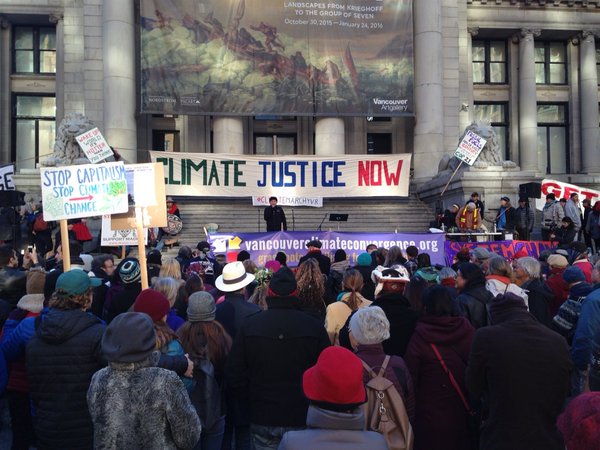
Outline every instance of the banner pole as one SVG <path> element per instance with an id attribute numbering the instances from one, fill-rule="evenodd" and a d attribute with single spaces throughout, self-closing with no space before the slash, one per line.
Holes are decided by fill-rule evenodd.
<path id="1" fill-rule="evenodd" d="M 63 261 L 63 272 L 67 272 L 71 269 L 70 258 L 70 251 L 68 229 L 67 219 L 63 219 L 59 221 L 60 226 L 61 240 L 61 246 Z"/>
<path id="2" fill-rule="evenodd" d="M 452 174 L 450 178 L 444 188 L 440 195 L 440 197 L 442 197 L 446 191 L 450 183 L 462 165 L 463 163 L 462 159 L 459 164 Z"/>
<path id="3" fill-rule="evenodd" d="M 141 280 L 142 290 L 149 288 L 148 277 L 147 262 L 146 258 L 144 241 L 143 236 L 143 222 L 142 207 L 135 207 L 136 217 L 136 224 L 138 247 L 138 259 L 140 264 L 141 276 Z"/>

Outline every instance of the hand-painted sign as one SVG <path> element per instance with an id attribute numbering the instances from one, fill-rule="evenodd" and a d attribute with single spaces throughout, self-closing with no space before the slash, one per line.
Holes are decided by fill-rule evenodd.
<path id="1" fill-rule="evenodd" d="M 423 253 L 428 253 L 433 264 L 444 264 L 444 244 L 445 236 L 441 234 L 393 233 L 358 233 L 336 232 L 308 232 L 280 232 L 224 234 L 224 233 L 210 234 L 209 239 L 213 247 L 213 252 L 227 254 L 229 258 L 235 260 L 235 255 L 242 250 L 248 251 L 253 261 L 262 267 L 268 260 L 273 260 L 279 251 L 286 252 L 288 265 L 292 267 L 297 265 L 300 258 L 307 253 L 306 242 L 318 238 L 322 243 L 321 251 L 332 258 L 337 249 L 345 250 L 350 264 L 355 265 L 359 254 L 366 252 L 366 247 L 371 244 L 387 248 L 398 246 L 404 250 L 409 246 L 414 245 Z"/>
<path id="2" fill-rule="evenodd" d="M 96 163 L 105 159 L 113 155 L 113 152 L 101 133 L 97 127 L 92 129 L 76 137 L 76 139 L 83 151 L 91 163 Z"/>
<path id="3" fill-rule="evenodd" d="M 573 192 L 579 194 L 579 199 L 580 203 L 585 197 L 591 200 L 592 206 L 595 202 L 600 200 L 600 191 L 581 187 L 576 185 L 570 184 L 555 180 L 545 179 L 542 182 L 542 198 L 536 200 L 536 209 L 542 210 L 546 201 L 545 198 L 547 194 L 554 193 L 557 200 L 564 198 L 568 199 Z"/>
<path id="4" fill-rule="evenodd" d="M 121 213 L 127 211 L 127 190 L 125 166 L 122 162 L 46 168 L 40 168 L 42 195 L 42 199 L 44 207 L 43 213 L 45 221 L 97 216 L 105 214 Z"/>
<path id="5" fill-rule="evenodd" d="M 14 179 L 13 181 L 14 173 L 14 165 L 7 165 L 0 168 L 0 191 L 4 191 L 15 190 Z"/>
<path id="6" fill-rule="evenodd" d="M 394 154 L 381 157 L 361 155 L 346 155 L 338 157 L 293 156 L 279 157 L 268 157 L 240 155 L 218 155 L 202 153 L 179 153 L 149 152 L 153 161 L 161 163 L 165 166 L 166 195 L 240 197 L 267 196 L 344 197 L 392 196 L 409 196 L 410 154 Z"/>
<path id="7" fill-rule="evenodd" d="M 527 251 L 528 255 L 537 258 L 545 250 L 551 249 L 554 245 L 550 242 L 544 241 L 505 241 L 483 242 L 467 242 L 445 241 L 445 247 L 446 265 L 452 265 L 454 256 L 463 248 L 466 247 L 470 249 L 477 247 L 483 247 L 490 251 L 510 260 L 515 254 L 521 250 Z"/>
<path id="8" fill-rule="evenodd" d="M 469 165 L 473 165 L 476 160 L 483 149 L 487 141 L 471 131 L 467 131 L 454 154 L 454 156 L 461 160 Z"/>
<path id="9" fill-rule="evenodd" d="M 111 229 L 111 215 L 103 215 L 102 218 L 101 243 L 102 246 L 113 246 L 134 245 L 138 244 L 136 229 L 114 230 Z M 147 231 L 144 234 L 144 244 L 147 244 Z"/>

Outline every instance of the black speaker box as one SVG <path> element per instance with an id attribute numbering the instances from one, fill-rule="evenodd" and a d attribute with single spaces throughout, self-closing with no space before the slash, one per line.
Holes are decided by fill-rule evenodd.
<path id="1" fill-rule="evenodd" d="M 533 182 L 522 184 L 519 185 L 519 197 L 536 198 L 541 198 L 541 183 Z"/>

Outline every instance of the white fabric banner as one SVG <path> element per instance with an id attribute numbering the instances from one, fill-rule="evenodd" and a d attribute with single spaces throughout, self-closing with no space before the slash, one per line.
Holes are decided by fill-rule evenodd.
<path id="1" fill-rule="evenodd" d="M 546 201 L 545 199 L 547 194 L 554 193 L 557 200 L 564 198 L 568 199 L 572 193 L 578 193 L 580 204 L 581 207 L 581 201 L 585 198 L 589 198 L 593 207 L 595 201 L 600 201 L 600 191 L 598 191 L 559 181 L 550 179 L 544 179 L 542 182 L 542 196 L 540 199 L 536 199 L 536 209 L 542 210 Z"/>
<path id="2" fill-rule="evenodd" d="M 166 195 L 241 197 L 263 196 L 320 198 L 335 197 L 370 197 L 374 196 L 405 197 L 409 195 L 410 159 L 412 154 L 400 154 L 369 156 L 365 155 L 348 155 L 327 157 L 305 156 L 301 155 L 272 157 L 244 155 L 218 155 L 207 153 L 170 153 L 150 151 L 152 161 L 164 164 L 166 191 Z"/>

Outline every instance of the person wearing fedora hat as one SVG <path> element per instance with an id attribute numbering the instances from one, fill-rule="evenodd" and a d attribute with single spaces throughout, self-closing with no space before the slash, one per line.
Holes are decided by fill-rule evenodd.
<path id="1" fill-rule="evenodd" d="M 302 257 L 300 259 L 298 263 L 299 266 L 305 261 L 312 258 L 316 259 L 319 264 L 320 269 L 322 274 L 329 275 L 331 267 L 331 261 L 329 257 L 325 255 L 321 252 L 322 243 L 318 239 L 314 239 L 307 242 L 306 246 L 308 250 L 308 253 Z"/>
<path id="2" fill-rule="evenodd" d="M 101 342 L 101 352 L 110 365 L 98 371 L 92 378 L 87 395 L 87 401 L 94 426 L 94 448 L 151 449 L 192 449 L 200 439 L 201 423 L 186 391 L 176 375 L 172 372 L 155 366 L 158 356 L 155 352 L 156 335 L 151 318 L 144 313 L 128 312 L 116 317 L 107 328 Z"/>
<path id="3" fill-rule="evenodd" d="M 32 406 L 35 413 L 34 425 L 38 448 L 93 448 L 93 427 L 86 401 L 87 390 L 93 374 L 105 364 L 99 352 L 100 343 L 105 327 L 100 319 L 85 311 L 90 307 L 92 300 L 92 288 L 100 285 L 101 279 L 89 277 L 87 273 L 77 268 L 60 274 L 56 282 L 56 289 L 49 303 L 49 309 L 42 317 L 26 347 L 26 366 Z"/>
<path id="4" fill-rule="evenodd" d="M 302 380 L 302 387 L 305 395 L 310 402 L 306 419 L 307 430 L 291 431 L 284 434 L 278 449 L 283 450 L 316 449 L 323 450 L 354 449 L 377 450 L 389 448 L 382 434 L 365 430 L 365 415 L 361 406 L 366 400 L 366 393 L 363 381 L 363 367 L 359 358 L 343 347 L 329 347 L 320 354 L 316 364 L 305 371 Z"/>
<path id="5" fill-rule="evenodd" d="M 274 274 L 269 284 L 267 300 L 268 309 L 246 318 L 239 329 L 226 364 L 225 377 L 231 393 L 235 398 L 248 400 L 253 448 L 257 450 L 276 449 L 282 436 L 286 431 L 305 427 L 308 404 L 301 388 L 302 374 L 317 361 L 320 352 L 330 344 L 326 331 L 320 321 L 297 309 L 299 301 L 297 297 L 297 283 L 293 273 L 289 268 L 283 267 Z"/>

